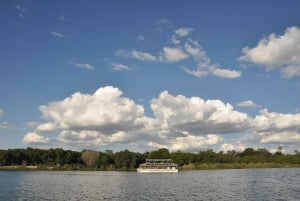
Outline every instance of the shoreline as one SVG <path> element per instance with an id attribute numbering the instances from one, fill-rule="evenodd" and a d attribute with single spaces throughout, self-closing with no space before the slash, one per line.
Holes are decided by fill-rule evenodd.
<path id="1" fill-rule="evenodd" d="M 184 165 L 180 167 L 179 168 L 180 171 L 193 170 L 212 170 L 235 169 L 257 169 L 278 168 L 300 168 L 300 164 L 289 164 L 285 163 L 281 164 L 277 163 L 235 163 L 231 164 L 213 163 L 207 163 L 203 164 L 190 164 Z M 20 171 L 56 171 L 123 171 L 132 172 L 137 170 L 135 169 L 113 169 L 109 168 L 105 169 L 101 168 L 85 168 L 81 167 L 59 166 L 35 166 L 13 165 L 11 166 L 0 166 L 0 171 L 15 171 L 13 170 Z"/>

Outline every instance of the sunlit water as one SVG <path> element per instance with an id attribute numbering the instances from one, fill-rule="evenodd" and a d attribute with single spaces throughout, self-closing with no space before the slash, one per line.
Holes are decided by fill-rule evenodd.
<path id="1" fill-rule="evenodd" d="M 300 201 L 300 168 L 294 169 L 254 169 L 232 170 L 181 171 L 177 174 L 141 174 L 134 172 L 111 172 L 59 171 L 0 171 L 0 200 L 26 200 L 30 201 L 41 200 L 81 201 L 86 200 L 155 200 L 203 200 L 207 201 L 212 200 L 270 200 L 279 200 Z"/>

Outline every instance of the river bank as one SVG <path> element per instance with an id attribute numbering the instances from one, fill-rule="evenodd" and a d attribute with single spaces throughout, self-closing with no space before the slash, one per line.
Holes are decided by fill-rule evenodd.
<path id="1" fill-rule="evenodd" d="M 235 169 L 251 169 L 272 168 L 300 168 L 300 164 L 295 164 L 281 163 L 283 164 L 275 163 L 221 163 L 205 163 L 203 164 L 187 164 L 179 167 L 180 172 L 181 171 L 188 170 L 202 170 Z M 42 166 L 31 166 L 17 165 L 14 165 L 10 166 L 0 166 L 0 171 L 3 170 L 17 170 L 40 171 L 75 171 L 73 170 L 80 171 L 136 171 L 136 169 L 135 168 L 131 169 L 127 169 L 123 168 L 119 169 L 113 168 L 90 168 L 79 166 Z"/>

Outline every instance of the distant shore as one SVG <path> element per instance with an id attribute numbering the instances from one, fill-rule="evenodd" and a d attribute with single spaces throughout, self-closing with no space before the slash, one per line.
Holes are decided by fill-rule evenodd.
<path id="1" fill-rule="evenodd" d="M 171 159 L 173 163 L 178 164 L 179 170 L 204 170 L 227 169 L 271 168 L 289 168 L 300 167 L 300 155 L 299 151 L 295 150 L 294 154 L 285 154 L 281 152 L 281 146 L 276 153 L 271 153 L 267 150 L 263 148 L 254 149 L 248 148 L 241 152 L 234 151 L 222 152 L 217 153 L 212 150 L 200 151 L 196 153 L 184 152 L 179 151 L 170 153 L 168 149 L 162 148 L 155 151 L 142 153 L 136 152 L 132 152 L 128 150 L 121 151 L 114 153 L 111 149 L 104 152 L 92 150 L 84 150 L 80 151 L 65 150 L 60 148 L 40 149 L 30 147 L 26 149 L 16 149 L 0 150 L 0 170 L 26 170 L 30 171 L 41 170 L 49 171 L 53 170 L 64 171 L 72 170 L 85 171 L 135 171 L 140 164 L 145 163 L 146 159 Z"/>
<path id="2" fill-rule="evenodd" d="M 199 165 L 192 164 L 184 165 L 179 167 L 180 172 L 181 171 L 190 170 L 202 170 L 235 169 L 253 169 L 274 168 L 300 168 L 300 164 L 291 164 L 283 163 L 285 164 L 271 163 L 236 163 L 232 164 L 212 163 L 205 163 L 203 164 L 197 164 Z M 31 166 L 17 165 L 13 165 L 11 166 L 0 166 L 0 171 L 11 170 L 18 170 L 39 171 L 136 171 L 136 169 L 115 169 L 109 168 L 105 169 L 93 168 L 80 167 L 68 166 L 55 166 L 57 167 L 49 166 Z"/>

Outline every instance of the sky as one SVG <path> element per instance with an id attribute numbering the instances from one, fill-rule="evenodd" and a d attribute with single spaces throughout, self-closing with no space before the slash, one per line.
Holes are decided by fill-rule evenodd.
<path id="1" fill-rule="evenodd" d="M 280 146 L 288 154 L 300 149 L 300 2 L 295 0 L 279 1 L 274 0 L 258 1 L 216 1 L 197 0 L 181 1 L 174 0 L 158 1 L 133 0 L 91 1 L 63 1 L 5 0 L 0 2 L 0 80 L 0 149 L 33 147 L 42 148 L 60 148 L 76 150 L 93 149 L 102 151 L 109 149 L 116 151 L 127 149 L 141 152 L 166 148 L 172 151 L 187 151 L 196 152 L 209 149 L 220 151 L 236 150 L 241 151 L 248 147 L 255 148 L 265 148 L 273 152 Z"/>

